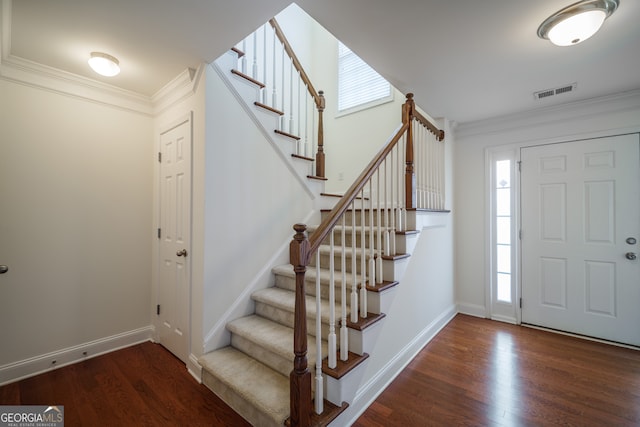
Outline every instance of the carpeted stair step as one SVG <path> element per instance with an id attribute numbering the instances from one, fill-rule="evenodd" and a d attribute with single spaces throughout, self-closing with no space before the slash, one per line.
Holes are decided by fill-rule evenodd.
<path id="1" fill-rule="evenodd" d="M 264 364 L 286 376 L 292 371 L 294 357 L 293 348 L 293 340 L 294 334 L 293 329 L 258 315 L 251 315 L 234 320 L 226 325 L 231 334 L 231 346 L 260 361 Z M 313 368 L 316 355 L 316 343 L 313 337 L 308 338 L 308 351 L 307 355 L 310 369 Z M 327 354 L 327 343 L 323 340 L 322 347 L 323 354 Z"/>
<path id="2" fill-rule="evenodd" d="M 279 288 L 295 292 L 295 273 L 290 263 L 285 265 L 276 266 L 272 270 L 275 276 L 275 286 Z M 316 296 L 316 282 L 317 272 L 316 268 L 308 268 L 305 274 L 305 291 L 307 295 Z M 321 292 L 321 298 L 329 299 L 330 270 L 321 268 L 320 270 Z M 342 276 L 340 272 L 334 272 L 334 290 L 337 302 L 341 302 L 341 296 Z M 353 281 L 353 275 L 347 272 L 346 277 L 347 304 L 349 305 L 350 301 L 350 295 L 352 291 Z M 356 275 L 357 287 L 356 292 L 359 292 L 361 281 L 360 274 Z"/>
<path id="3" fill-rule="evenodd" d="M 199 358 L 199 362 L 202 367 L 202 382 L 231 407 L 254 426 L 263 427 L 282 427 L 290 412 L 289 385 L 289 378 L 270 368 L 233 347 L 229 346 L 206 354 Z"/>
<path id="4" fill-rule="evenodd" d="M 341 225 L 336 225 L 333 232 L 334 234 L 334 245 L 338 246 L 342 246 L 342 233 L 343 227 L 345 234 L 345 247 L 351 248 L 354 237 L 354 233 L 351 224 L 349 223 L 344 227 Z M 361 248 L 362 246 L 362 236 L 363 234 L 361 226 L 357 225 L 356 227 L 355 234 L 356 247 Z M 365 247 L 369 247 L 369 241 L 371 229 L 368 225 L 364 228 L 365 243 Z M 315 225 L 310 225 L 307 229 L 308 235 L 312 236 L 319 226 Z M 330 242 L 330 235 L 324 238 L 322 243 L 328 245 Z M 373 229 L 374 235 L 374 239 L 377 239 L 378 226 L 374 226 Z M 389 230 L 389 227 L 384 227 L 380 230 L 383 232 Z"/>
<path id="5" fill-rule="evenodd" d="M 294 324 L 295 294 L 294 292 L 276 287 L 272 287 L 257 291 L 252 294 L 252 298 L 256 304 L 256 308 L 255 313 L 286 326 L 293 328 Z M 309 326 L 307 333 L 315 336 L 315 326 L 316 308 L 315 297 L 306 296 L 307 321 Z M 325 300 L 321 300 L 322 305 L 321 310 L 321 317 L 323 325 L 322 332 L 322 338 L 326 340 L 329 328 L 329 303 Z M 341 314 L 341 304 L 336 302 L 335 311 L 335 323 L 336 334 L 339 334 L 339 322 Z M 347 317 L 349 312 L 347 308 Z"/>

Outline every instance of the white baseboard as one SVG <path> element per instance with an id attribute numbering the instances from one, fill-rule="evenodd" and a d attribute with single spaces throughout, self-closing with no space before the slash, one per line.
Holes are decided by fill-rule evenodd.
<path id="1" fill-rule="evenodd" d="M 197 383 L 202 383 L 202 366 L 198 362 L 198 358 L 194 354 L 190 354 L 188 360 L 187 365 L 187 369 L 190 374 L 199 382 Z"/>
<path id="2" fill-rule="evenodd" d="M 413 340 L 397 353 L 395 357 L 388 362 L 376 375 L 360 387 L 353 401 L 349 406 L 336 420 L 336 425 L 352 425 L 357 419 L 411 361 L 435 336 L 435 335 L 455 317 L 457 313 L 455 306 L 451 306 L 433 321 Z"/>
<path id="3" fill-rule="evenodd" d="M 0 366 L 0 386 L 33 376 L 107 353 L 144 342 L 152 340 L 154 328 L 150 326 L 103 338 L 75 346 Z"/>
<path id="4" fill-rule="evenodd" d="M 485 306 L 480 305 L 465 303 L 461 303 L 459 302 L 456 304 L 458 313 L 464 314 L 476 317 L 485 318 L 487 317 L 486 310 Z"/>

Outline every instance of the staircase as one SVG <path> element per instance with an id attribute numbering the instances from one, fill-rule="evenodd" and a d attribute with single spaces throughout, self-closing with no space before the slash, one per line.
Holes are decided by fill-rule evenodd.
<path id="1" fill-rule="evenodd" d="M 289 375 L 292 369 L 294 356 L 293 352 L 295 291 L 295 275 L 291 264 L 276 266 L 272 271 L 274 276 L 274 286 L 254 293 L 251 297 L 255 305 L 255 314 L 228 322 L 227 328 L 231 334 L 231 345 L 204 355 L 198 360 L 203 368 L 202 382 L 254 426 L 282 426 L 289 416 Z M 389 306 L 397 280 L 387 280 L 382 285 L 367 287 L 368 305 L 371 309 L 366 318 L 358 317 L 358 322 L 347 321 L 349 336 L 349 351 L 353 353 L 347 365 L 329 369 L 324 361 L 323 373 L 325 380 L 327 401 L 325 407 L 333 407 L 333 411 L 324 410 L 326 419 L 320 421 L 320 425 L 325 425 L 338 415 L 344 401 L 351 400 L 359 383 L 359 373 L 368 356 L 367 352 L 375 343 L 376 331 L 386 315 L 379 310 Z M 330 270 L 329 245 L 323 244 L 321 249 L 320 281 L 323 331 L 329 331 L 329 284 Z M 316 268 L 310 268 L 306 276 L 307 289 L 308 322 L 313 325 L 316 321 L 315 298 Z M 335 292 L 337 299 L 336 312 L 340 312 L 341 304 L 346 303 L 350 315 L 349 297 L 343 302 L 341 296 L 341 254 L 336 252 L 334 256 Z M 308 357 L 311 362 L 316 359 L 316 339 L 311 329 L 308 339 Z M 385 261 L 400 266 L 409 255 L 392 257 Z M 341 231 L 338 227 L 333 233 L 337 246 L 340 242 Z M 327 354 L 327 336 L 321 342 L 323 353 Z M 354 236 L 347 233 L 349 239 L 356 238 L 359 242 L 362 236 L 359 232 Z M 357 225 L 361 220 L 361 212 L 356 209 L 355 213 Z M 411 234 L 403 233 L 396 238 L 404 240 Z M 351 283 L 352 271 L 347 271 L 347 282 Z M 315 366 L 310 362 L 310 370 L 315 373 Z M 361 265 L 359 252 L 357 266 Z M 358 277 L 360 272 L 358 267 L 355 273 Z"/>
<path id="2" fill-rule="evenodd" d="M 298 90 L 284 94 L 269 105 L 269 86 L 258 79 L 270 80 L 267 72 L 254 71 L 248 74 L 244 65 L 245 52 L 236 47 L 213 65 L 215 69 L 283 159 L 292 172 L 320 202 L 320 224 L 315 228 L 296 223 L 294 240 L 290 246 L 291 264 L 272 267 L 273 287 L 253 292 L 251 299 L 255 309 L 253 314 L 228 321 L 226 328 L 230 335 L 230 345 L 208 353 L 199 358 L 203 383 L 254 426 L 327 425 L 344 411 L 353 400 L 361 384 L 369 354 L 373 348 L 417 238 L 416 208 L 442 210 L 443 171 L 432 168 L 444 159 L 441 144 L 444 134 L 416 110 L 411 93 L 402 108 L 403 124 L 341 199 L 324 194 L 324 149 L 322 125 L 323 94 L 314 90 L 302 69 L 297 70 L 303 83 L 297 83 Z M 303 104 L 316 106 L 319 119 L 306 121 Z M 293 76 L 297 60 L 293 53 L 289 75 Z M 309 92 L 311 102 L 294 102 L 303 98 L 303 92 Z M 254 47 L 253 63 L 262 62 Z M 280 30 L 273 19 L 270 23 L 277 34 Z M 286 120 L 288 109 L 298 110 L 297 117 L 291 112 Z M 290 48 L 285 40 L 283 50 L 290 54 Z M 313 140 L 316 133 L 319 140 L 308 143 L 308 135 Z M 312 396 L 323 396 L 315 399 L 312 417 Z M 282 90 L 296 86 L 281 84 Z M 261 57 L 268 58 L 266 46 Z"/>

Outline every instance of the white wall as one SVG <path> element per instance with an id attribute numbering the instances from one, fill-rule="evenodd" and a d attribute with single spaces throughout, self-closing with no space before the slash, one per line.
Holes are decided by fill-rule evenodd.
<path id="1" fill-rule="evenodd" d="M 487 273 L 486 257 L 485 253 L 488 245 L 485 234 L 487 219 L 487 191 L 485 183 L 485 150 L 490 147 L 508 146 L 517 148 L 523 146 L 639 131 L 640 127 L 640 90 L 541 110 L 532 113 L 515 115 L 478 123 L 463 125 L 456 128 L 455 181 L 456 265 L 456 298 L 462 311 L 477 315 L 485 316 L 485 280 Z"/>
<path id="2" fill-rule="evenodd" d="M 150 326 L 152 176 L 153 146 L 152 121 L 149 116 L 0 79 L 0 252 L 0 264 L 9 265 L 9 273 L 0 276 L 0 369 L 36 357 L 62 351 Z M 52 360 L 40 360 L 42 366 L 49 367 Z M 82 358 L 79 348 L 70 358 Z"/>
<path id="3" fill-rule="evenodd" d="M 316 89 L 325 91 L 326 107 L 324 114 L 324 140 L 326 159 L 326 192 L 342 193 L 349 187 L 401 123 L 401 107 L 405 100 L 404 95 L 394 89 L 394 100 L 390 102 L 355 113 L 338 117 L 337 109 L 338 95 L 338 64 L 337 39 L 294 4 L 276 17 Z"/>
<path id="4" fill-rule="evenodd" d="M 202 303 L 204 307 L 203 324 L 207 350 L 221 346 L 220 333 L 226 333 L 224 329 L 229 310 L 239 309 L 248 313 L 253 311 L 249 291 L 274 284 L 269 266 L 288 262 L 288 245 L 294 233 L 293 224 L 307 221 L 314 210 L 314 202 L 308 192 L 283 161 L 283 157 L 253 122 L 213 68 L 209 65 L 206 69 L 206 137 L 204 159 L 205 170 L 204 191 L 204 267 Z"/>

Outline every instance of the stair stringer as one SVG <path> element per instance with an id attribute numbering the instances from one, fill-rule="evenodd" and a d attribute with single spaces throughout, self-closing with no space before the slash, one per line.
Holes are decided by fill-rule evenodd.
<path id="1" fill-rule="evenodd" d="M 231 70 L 237 67 L 237 56 L 233 51 L 229 51 L 210 64 L 221 78 L 227 87 L 236 98 L 246 112 L 279 156 L 295 178 L 302 184 L 308 193 L 314 200 L 318 200 L 325 187 L 325 183 L 321 180 L 309 179 L 308 175 L 314 175 L 311 162 L 291 157 L 295 152 L 295 143 L 288 138 L 275 133 L 279 117 L 273 113 L 255 106 L 254 102 L 260 100 L 260 91 L 258 87 L 247 81 L 233 74 Z"/>

